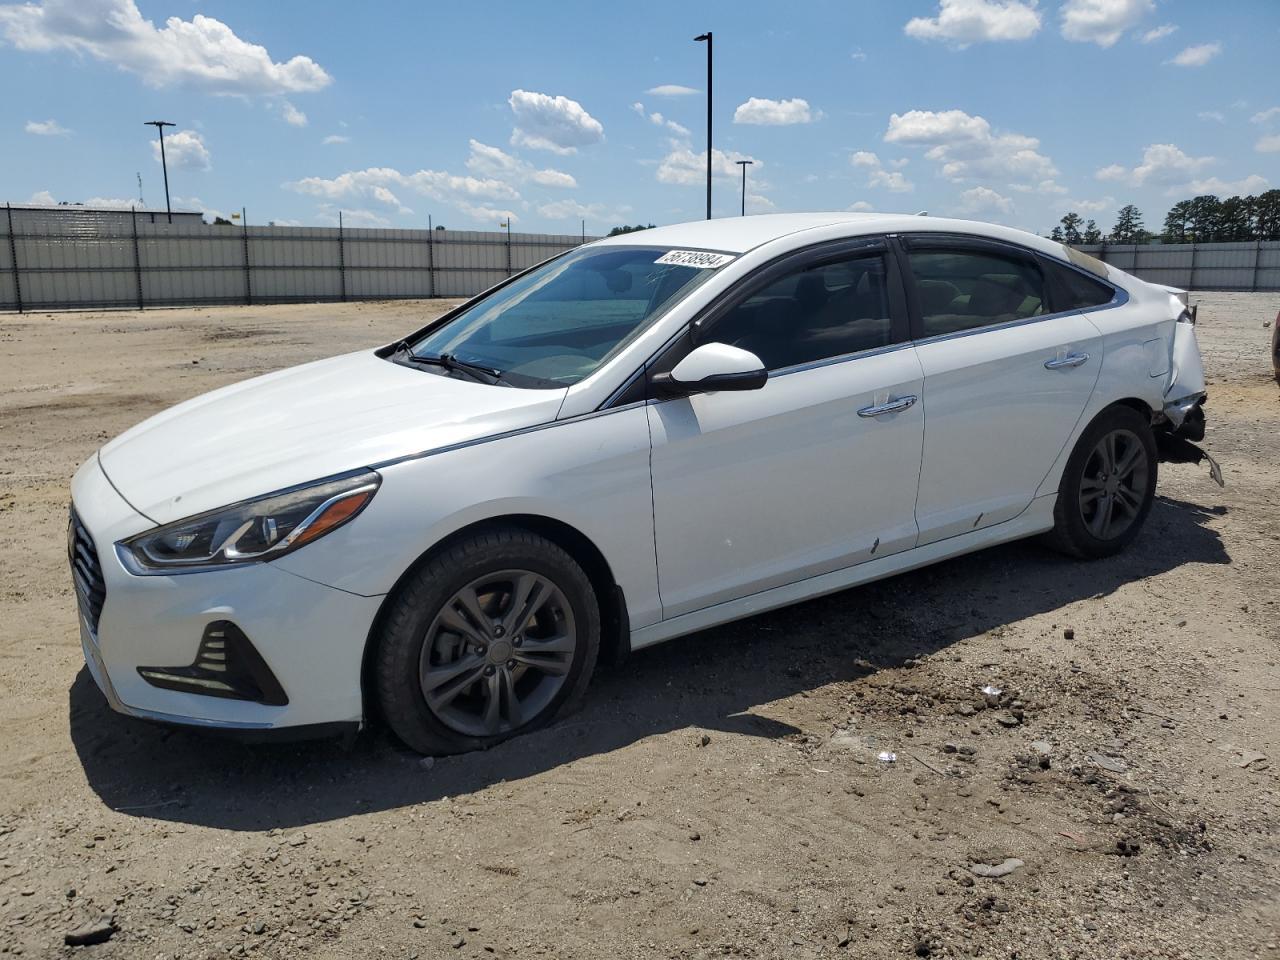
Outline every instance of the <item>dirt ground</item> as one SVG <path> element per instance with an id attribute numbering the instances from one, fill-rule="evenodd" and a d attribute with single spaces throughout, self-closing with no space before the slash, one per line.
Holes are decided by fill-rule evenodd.
<path id="1" fill-rule="evenodd" d="M 135 422 L 185 397 L 270 369 L 396 338 L 442 307 L 436 302 L 0 316 L 0 955 L 39 957 L 725 957 L 1280 958 L 1280 588 L 1280 397 L 1265 354 L 1280 294 L 1202 294 L 1198 327 L 1212 381 L 1207 446 L 1222 462 L 1228 485 L 1221 491 L 1199 466 L 1165 466 L 1148 526 L 1128 554 L 1095 564 L 1074 564 L 1031 543 L 1010 545 L 649 649 L 597 678 L 582 710 L 555 727 L 488 752 L 425 763 L 372 730 L 351 743 L 253 746 L 146 725 L 111 713 L 82 666 L 64 545 L 69 476 L 98 445 Z M 64 933 L 109 917 L 118 929 L 102 946 L 64 947 Z"/>

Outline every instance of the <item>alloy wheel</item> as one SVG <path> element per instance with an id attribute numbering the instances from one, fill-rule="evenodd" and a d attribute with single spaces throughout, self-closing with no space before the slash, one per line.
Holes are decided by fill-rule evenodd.
<path id="1" fill-rule="evenodd" d="M 505 570 L 478 578 L 456 592 L 439 610 L 428 629 L 419 662 L 419 684 L 427 706 L 438 719 L 453 730 L 469 736 L 487 737 L 514 731 L 537 717 L 549 706 L 563 686 L 573 664 L 578 642 L 574 613 L 562 590 L 546 577 L 528 570 Z"/>
<path id="2" fill-rule="evenodd" d="M 1083 470 L 1079 494 L 1079 506 L 1084 523 L 1091 535 L 1100 540 L 1110 540 L 1120 537 L 1137 521 L 1148 492 L 1150 462 L 1147 451 L 1140 438 L 1130 430 L 1120 429 L 1105 434 L 1091 452 Z"/>

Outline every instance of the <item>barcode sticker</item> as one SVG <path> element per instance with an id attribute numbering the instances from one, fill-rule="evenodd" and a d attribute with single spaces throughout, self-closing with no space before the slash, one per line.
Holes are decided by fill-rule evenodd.
<path id="1" fill-rule="evenodd" d="M 718 268 L 735 259 L 733 255 L 699 251 L 679 250 L 672 250 L 657 259 L 654 263 L 661 264 L 685 266 L 701 269 L 713 269 Z"/>

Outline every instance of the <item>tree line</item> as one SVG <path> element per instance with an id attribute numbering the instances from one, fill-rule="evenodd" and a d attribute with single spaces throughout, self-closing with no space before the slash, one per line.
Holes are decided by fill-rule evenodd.
<path id="1" fill-rule="evenodd" d="M 1068 212 L 1050 232 L 1051 239 L 1071 245 L 1108 243 L 1127 244 L 1255 241 L 1260 240 L 1280 240 L 1280 189 L 1273 189 L 1256 196 L 1233 196 L 1223 200 L 1212 194 L 1178 202 L 1166 214 L 1162 230 L 1157 234 L 1145 228 L 1141 211 L 1134 204 L 1127 204 L 1118 211 L 1116 221 L 1110 232 L 1104 234 L 1093 219 L 1085 220 L 1076 212 Z"/>

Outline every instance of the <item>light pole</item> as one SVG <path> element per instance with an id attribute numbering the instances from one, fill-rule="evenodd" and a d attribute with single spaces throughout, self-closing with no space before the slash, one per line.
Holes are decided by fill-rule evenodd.
<path id="1" fill-rule="evenodd" d="M 706 219 L 712 219 L 712 171 L 713 167 L 712 154 L 713 139 L 712 134 L 712 92 L 713 70 L 713 33 L 709 31 L 694 38 L 695 42 L 705 41 L 707 45 L 707 172 L 706 195 Z"/>
<path id="2" fill-rule="evenodd" d="M 172 216 L 167 175 L 167 163 L 165 155 L 163 133 L 163 128 L 167 126 L 175 126 L 173 122 L 155 120 L 144 122 L 144 125 L 150 125 L 154 126 L 158 129 L 166 200 L 166 205 L 168 222 L 172 224 Z"/>
<path id="3" fill-rule="evenodd" d="M 741 215 L 745 216 L 745 195 L 747 166 L 753 164 L 753 160 L 748 159 L 735 161 L 741 167 L 742 173 L 742 200 Z"/>

